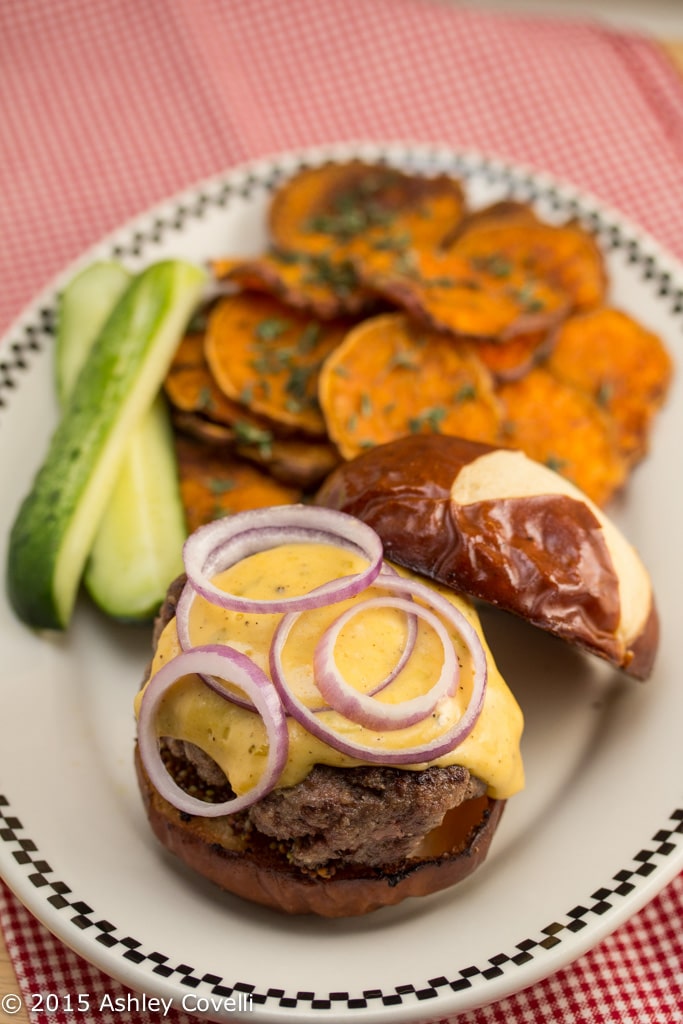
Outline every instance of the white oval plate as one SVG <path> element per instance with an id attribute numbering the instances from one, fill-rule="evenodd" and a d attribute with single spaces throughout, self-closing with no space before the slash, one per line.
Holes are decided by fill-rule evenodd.
<path id="1" fill-rule="evenodd" d="M 494 653 L 525 711 L 526 791 L 510 802 L 486 863 L 471 879 L 448 892 L 353 920 L 290 919 L 232 898 L 191 875 L 161 850 L 148 830 L 134 780 L 132 701 L 150 652 L 148 630 L 116 627 L 82 602 L 67 637 L 40 639 L 16 621 L 1 594 L 2 674 L 0 684 L 0 871 L 20 899 L 64 942 L 101 969 L 135 989 L 216 1018 L 235 1018 L 227 999 L 239 998 L 251 1021 L 401 1022 L 432 1019 L 486 1004 L 543 979 L 587 950 L 646 903 L 683 867 L 682 688 L 678 644 L 683 551 L 680 538 L 682 401 L 680 378 L 656 427 L 652 454 L 638 469 L 612 515 L 641 552 L 653 575 L 662 618 L 662 646 L 652 681 L 640 685 L 506 616 L 489 612 L 483 617 Z M 683 269 L 649 238 L 614 212 L 550 178 L 479 156 L 422 146 L 361 144 L 280 156 L 241 167 L 202 184 L 140 217 L 84 256 L 118 257 L 134 268 L 167 255 L 194 259 L 259 252 L 264 243 L 264 212 L 274 185 L 301 165 L 357 156 L 461 176 L 475 204 L 509 195 L 530 200 L 549 218 L 577 216 L 592 229 L 607 253 L 613 300 L 663 336 L 675 356 L 680 357 L 683 320 Z M 71 267 L 20 318 L 0 347 L 0 558 L 4 566 L 10 524 L 37 468 L 56 418 L 52 373 L 52 329 L 56 291 L 75 269 Z"/>

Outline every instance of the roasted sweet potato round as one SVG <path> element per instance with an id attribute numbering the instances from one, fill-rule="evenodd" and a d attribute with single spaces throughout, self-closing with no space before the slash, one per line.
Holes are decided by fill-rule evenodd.
<path id="1" fill-rule="evenodd" d="M 490 224 L 503 224 L 527 225 L 541 222 L 533 207 L 528 203 L 510 199 L 504 199 L 482 207 L 467 211 L 460 222 L 443 241 L 443 248 L 449 248 L 468 232 Z"/>
<path id="2" fill-rule="evenodd" d="M 546 367 L 536 367 L 515 381 L 504 382 L 496 391 L 504 411 L 505 428 L 504 439 L 508 446 L 521 449 L 529 456 L 553 469 L 574 483 L 600 506 L 605 505 L 626 481 L 628 468 L 619 446 L 614 422 L 592 396 L 555 376 Z"/>
<path id="3" fill-rule="evenodd" d="M 329 435 L 345 458 L 351 458 L 368 447 L 410 433 L 439 432 L 456 434 L 479 440 L 496 441 L 501 421 L 501 410 L 494 396 L 490 375 L 472 348 L 438 333 L 420 327 L 401 314 L 387 314 L 364 321 L 350 332 L 344 342 L 326 361 L 320 376 L 319 397 Z"/>
<path id="4" fill-rule="evenodd" d="M 245 292 L 222 298 L 210 315 L 205 344 L 205 354 L 213 379 L 224 394 L 253 412 L 285 427 L 312 436 L 324 436 L 325 426 L 318 402 L 318 377 L 323 361 L 343 339 L 349 327 L 346 321 L 323 322 L 288 307 L 269 295 Z"/>
<path id="5" fill-rule="evenodd" d="M 568 297 L 563 289 L 520 261 L 516 264 L 499 259 L 495 253 L 470 255 L 454 246 L 447 250 L 410 250 L 381 266 L 359 261 L 359 272 L 362 280 L 387 300 L 405 310 L 417 321 L 460 338 L 501 342 L 515 335 L 549 329 L 565 316 L 569 307 Z"/>
<path id="6" fill-rule="evenodd" d="M 302 310 L 325 320 L 347 315 L 356 315 L 371 309 L 377 302 L 376 297 L 363 287 L 353 263 L 349 259 L 332 260 L 327 253 L 296 253 L 274 250 L 250 259 L 222 259 L 213 261 L 212 270 L 217 280 L 234 283 L 242 289 L 261 292 L 274 296 L 293 309 Z"/>
<path id="7" fill-rule="evenodd" d="M 537 330 L 524 334 L 520 334 L 502 343 L 498 342 L 482 341 L 477 343 L 476 354 L 498 382 L 502 382 L 520 379 L 549 354 L 554 344 L 555 331 Z"/>
<path id="8" fill-rule="evenodd" d="M 635 462 L 647 452 L 652 420 L 665 399 L 672 374 L 672 361 L 660 338 L 622 310 L 605 307 L 568 318 L 558 330 L 548 368 L 557 377 L 584 392 L 604 410 L 614 423 L 618 447 L 629 462 Z"/>
<path id="9" fill-rule="evenodd" d="M 189 531 L 193 532 L 198 527 L 215 519 L 248 509 L 297 502 L 301 497 L 301 489 L 278 482 L 272 475 L 221 447 L 207 445 L 195 439 L 178 436 L 175 443 L 181 494 Z"/>
<path id="10" fill-rule="evenodd" d="M 249 412 L 239 403 L 227 397 L 216 384 L 212 376 L 204 355 L 204 347 L 205 337 L 203 332 L 193 332 L 186 335 L 182 340 L 175 354 L 164 383 L 164 390 L 172 408 L 182 413 L 199 414 L 216 423 L 229 425 L 241 418 L 249 418 Z"/>
<path id="11" fill-rule="evenodd" d="M 513 218 L 503 216 L 497 222 L 494 218 L 484 219 L 458 237 L 450 250 L 468 261 L 475 267 L 483 263 L 497 266 L 501 275 L 525 267 L 530 277 L 537 277 L 561 289 L 568 298 L 571 310 L 584 310 L 594 308 L 604 302 L 607 285 L 607 276 L 601 251 L 593 237 L 577 223 L 554 225 L 542 222 L 521 223 Z"/>
<path id="12" fill-rule="evenodd" d="M 407 244 L 422 248 L 436 246 L 459 223 L 464 211 L 465 199 L 460 182 L 447 175 L 425 176 L 382 165 L 355 160 L 337 164 L 333 163 L 303 170 L 281 185 L 274 196 L 269 213 L 269 228 L 272 241 L 279 248 L 294 252 L 338 253 L 370 256 L 388 248 L 405 248 Z"/>

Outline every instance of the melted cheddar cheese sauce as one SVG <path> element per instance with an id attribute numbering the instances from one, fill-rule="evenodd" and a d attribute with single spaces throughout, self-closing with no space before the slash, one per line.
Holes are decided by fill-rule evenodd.
<path id="1" fill-rule="evenodd" d="M 356 598 L 303 613 L 292 628 L 283 653 L 284 672 L 291 690 L 340 734 L 377 750 L 399 750 L 435 739 L 458 721 L 467 705 L 472 683 L 471 655 L 456 632 L 448 628 L 461 667 L 457 693 L 441 700 L 430 716 L 412 726 L 380 733 L 353 723 L 325 705 L 313 679 L 313 650 L 323 631 L 347 608 L 357 603 L 359 610 L 341 633 L 335 649 L 336 662 L 345 679 L 361 692 L 370 692 L 392 671 L 406 642 L 405 615 L 394 608 L 361 609 L 362 601 L 386 593 L 370 586 Z M 267 755 L 267 734 L 259 715 L 218 696 L 196 676 L 185 676 L 176 683 L 160 705 L 157 727 L 158 735 L 189 741 L 200 747 L 221 766 L 236 793 L 241 794 L 257 783 Z M 487 783 L 490 796 L 507 799 L 523 787 L 524 775 L 519 746 L 523 725 L 522 712 L 498 671 L 483 637 L 477 614 L 468 601 L 443 587 L 428 583 L 466 616 L 481 637 L 488 663 L 488 680 L 483 710 L 472 732 L 451 753 L 426 763 L 441 766 L 460 764 Z M 366 564 L 362 558 L 330 544 L 287 544 L 248 557 L 215 578 L 214 583 L 234 594 L 261 600 L 303 594 L 331 579 L 359 571 Z M 193 645 L 228 644 L 250 657 L 269 675 L 269 652 L 274 632 L 283 615 L 227 611 L 196 597 L 191 611 L 190 632 Z M 425 692 L 440 674 L 442 660 L 441 645 L 429 625 L 419 619 L 415 647 L 404 670 L 376 696 L 377 701 L 400 702 Z M 288 718 L 289 756 L 278 785 L 291 786 L 303 780 L 316 763 L 346 768 L 367 763 L 339 752 L 313 736 L 292 717 Z M 170 621 L 160 638 L 152 665 L 152 674 L 181 651 L 174 620 Z M 135 697 L 137 714 L 144 690 Z M 422 763 L 403 767 L 419 769 L 427 765 Z"/>

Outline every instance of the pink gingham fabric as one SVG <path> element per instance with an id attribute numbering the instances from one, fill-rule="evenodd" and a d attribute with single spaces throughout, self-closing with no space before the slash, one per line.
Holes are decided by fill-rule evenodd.
<path id="1" fill-rule="evenodd" d="M 122 0 L 2 0 L 0 14 L 0 329 L 69 260 L 127 218 L 199 179 L 245 159 L 286 149 L 349 139 L 411 139 L 479 150 L 551 172 L 621 209 L 679 255 L 683 254 L 683 103 L 679 77 L 651 42 L 590 24 L 487 15 L 423 0 Z"/>
<path id="2" fill-rule="evenodd" d="M 494 15 L 423 0 L 65 0 L 1 0 L 0 23 L 0 331 L 63 266 L 117 225 L 171 194 L 243 160 L 293 148 L 344 140 L 412 140 L 478 150 L 549 172 L 578 186 L 638 223 L 683 258 L 683 85 L 659 48 L 652 41 L 589 23 Z M 551 978 L 500 1003 L 458 1017 L 458 1024 L 674 1024 L 683 1020 L 683 878 L 679 877 L 655 900 L 596 949 Z M 50 991 L 124 992 L 56 940 L 0 885 L 0 920 L 23 993 Z M 142 1024 L 148 1018 L 117 1012 L 116 1021 Z M 39 1018 L 47 1024 L 73 1019 L 55 1013 Z M 93 1024 L 106 1024 L 110 1013 L 92 1014 Z"/>

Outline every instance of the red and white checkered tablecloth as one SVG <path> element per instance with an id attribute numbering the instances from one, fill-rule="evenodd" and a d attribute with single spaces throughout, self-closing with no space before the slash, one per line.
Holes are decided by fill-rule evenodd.
<path id="1" fill-rule="evenodd" d="M 35 0 L 1 0 L 0 23 L 0 331 L 68 261 L 121 222 L 197 180 L 248 158 L 330 141 L 411 139 L 482 151 L 553 173 L 619 209 L 683 258 L 683 86 L 659 48 L 649 40 L 588 23 L 495 15 L 418 0 Z M 679 877 L 643 911 L 576 963 L 529 990 L 457 1019 L 460 1024 L 618 1024 L 672 1024 L 683 1020 L 683 877 Z M 0 921 L 22 990 L 112 992 L 114 984 L 55 940 L 0 885 Z M 117 1013 L 117 1021 L 142 1024 L 142 1017 Z M 69 1018 L 41 1017 L 48 1024 Z"/>

